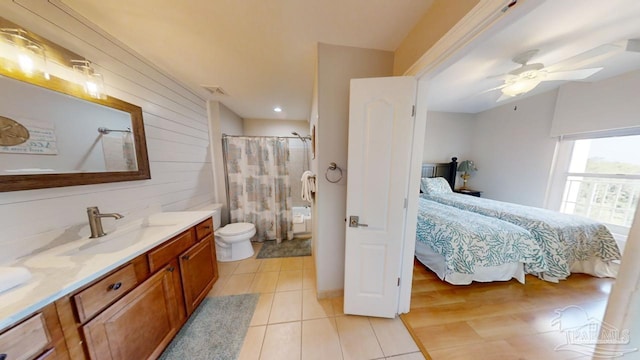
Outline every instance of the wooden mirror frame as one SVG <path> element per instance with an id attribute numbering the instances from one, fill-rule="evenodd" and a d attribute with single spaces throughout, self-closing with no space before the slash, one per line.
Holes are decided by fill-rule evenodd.
<path id="1" fill-rule="evenodd" d="M 94 184 L 127 181 L 151 179 L 142 112 L 140 107 L 118 99 L 108 96 L 104 99 L 94 98 L 86 94 L 82 86 L 51 75 L 49 81 L 41 77 L 29 77 L 15 71 L 9 71 L 4 59 L 0 59 L 0 75 L 35 85 L 90 102 L 129 113 L 131 117 L 131 128 L 134 140 L 137 167 L 137 171 L 99 172 L 89 172 L 46 174 L 12 175 L 0 175 L 0 192 Z M 47 50 L 55 54 L 54 59 L 85 59 L 45 39 L 27 31 L 29 35 L 37 39 L 46 46 Z M 22 28 L 4 19 L 0 18 L 0 22 L 3 26 L 8 23 L 18 28 Z"/>

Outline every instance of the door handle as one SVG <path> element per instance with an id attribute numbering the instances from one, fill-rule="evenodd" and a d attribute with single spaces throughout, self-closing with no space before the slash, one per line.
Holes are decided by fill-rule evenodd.
<path id="1" fill-rule="evenodd" d="M 365 224 L 359 223 L 359 216 L 350 216 L 349 219 L 349 227 L 368 227 L 368 224 Z"/>

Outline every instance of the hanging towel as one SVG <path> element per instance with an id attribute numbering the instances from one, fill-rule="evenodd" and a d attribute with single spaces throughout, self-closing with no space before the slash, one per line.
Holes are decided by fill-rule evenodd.
<path id="1" fill-rule="evenodd" d="M 126 160 L 123 155 L 123 138 L 120 134 L 113 133 L 109 134 L 100 135 L 103 151 L 104 160 L 106 171 L 128 171 Z"/>
<path id="2" fill-rule="evenodd" d="M 313 195 L 316 191 L 315 175 L 310 171 L 305 171 L 302 175 L 301 182 L 302 180 L 302 186 L 301 195 L 302 199 L 312 203 L 313 199 Z"/>
<path id="3" fill-rule="evenodd" d="M 126 163 L 127 170 L 132 171 L 136 171 L 137 169 L 136 156 L 135 151 L 135 147 L 133 138 L 133 134 L 130 132 L 126 132 L 128 133 L 123 133 L 123 157 Z"/>
<path id="4" fill-rule="evenodd" d="M 135 147 L 132 133 L 125 132 L 122 135 L 118 134 L 108 134 L 100 135 L 102 145 L 105 164 L 107 171 L 136 171 L 137 169 L 135 150 Z"/>

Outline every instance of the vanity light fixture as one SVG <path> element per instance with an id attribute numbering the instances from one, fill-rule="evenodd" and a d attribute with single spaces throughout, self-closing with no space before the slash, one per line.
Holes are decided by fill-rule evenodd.
<path id="1" fill-rule="evenodd" d="M 36 76 L 41 74 L 48 81 L 50 77 L 47 68 L 47 59 L 45 47 L 32 37 L 24 30 L 16 28 L 1 28 L 0 33 L 2 40 L 2 57 L 5 57 L 10 62 L 5 66 L 10 67 L 16 66 L 25 76 L 29 77 Z"/>
<path id="2" fill-rule="evenodd" d="M 282 108 L 278 106 L 277 106 L 273 108 L 273 111 L 276 112 L 282 112 Z"/>
<path id="3" fill-rule="evenodd" d="M 92 97 L 99 99 L 106 99 L 106 94 L 104 88 L 104 83 L 103 76 L 100 74 L 95 72 L 95 69 L 91 66 L 91 62 L 87 60 L 71 60 L 73 69 L 78 75 L 78 83 L 82 84 L 86 93 Z"/>

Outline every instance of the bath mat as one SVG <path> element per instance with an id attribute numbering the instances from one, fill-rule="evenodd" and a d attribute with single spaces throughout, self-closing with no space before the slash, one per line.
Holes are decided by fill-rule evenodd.
<path id="1" fill-rule="evenodd" d="M 275 240 L 265 241 L 262 246 L 256 258 L 279 258 L 286 257 L 311 256 L 311 239 L 294 239 L 290 240 L 284 240 L 278 245 Z"/>
<path id="2" fill-rule="evenodd" d="M 259 294 L 244 294 L 239 295 L 205 298 L 160 357 L 161 360 L 180 360 L 187 359 L 210 360 L 220 360 L 237 359 L 257 303 Z"/>

